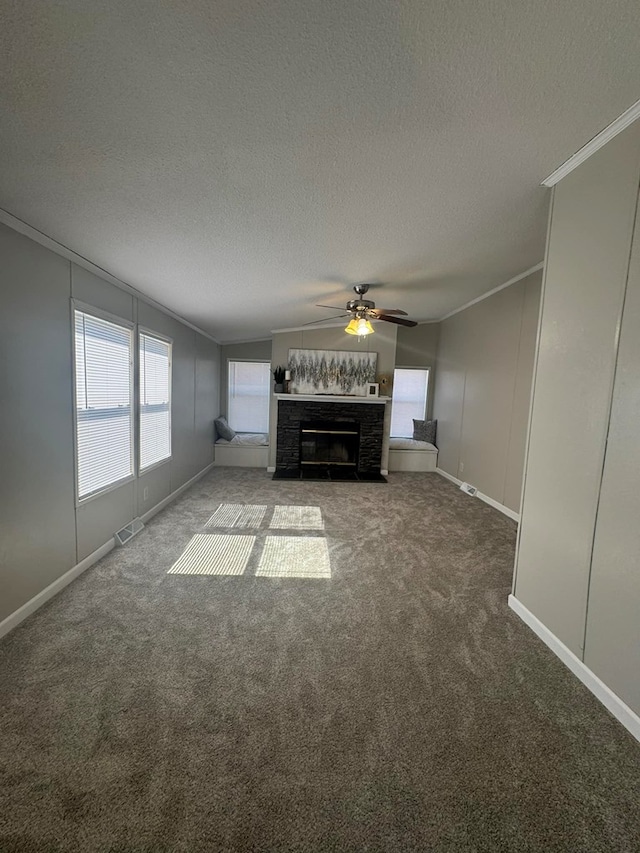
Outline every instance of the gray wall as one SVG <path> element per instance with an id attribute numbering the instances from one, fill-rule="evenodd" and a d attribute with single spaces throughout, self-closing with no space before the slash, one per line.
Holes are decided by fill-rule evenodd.
<path id="1" fill-rule="evenodd" d="M 220 412 L 226 417 L 228 413 L 228 360 L 254 360 L 258 361 L 271 360 L 272 340 L 266 340 L 224 345 L 220 347 Z"/>
<path id="2" fill-rule="evenodd" d="M 571 173 L 555 188 L 550 225 L 539 346 L 514 590 L 515 597 L 639 714 L 640 633 L 638 615 L 640 592 L 637 483 L 640 470 L 640 445 L 638 441 L 638 341 L 640 337 L 638 233 L 633 236 L 640 176 L 640 122 L 635 123 Z"/>
<path id="3" fill-rule="evenodd" d="M 445 471 L 476 486 L 481 492 L 514 511 L 519 512 L 524 455 L 534 360 L 541 282 L 541 273 L 537 272 L 443 321 L 440 325 L 433 413 L 438 420 L 438 466 Z"/>
<path id="4" fill-rule="evenodd" d="M 427 408 L 427 417 L 431 418 L 433 414 L 434 394 L 436 374 L 437 353 L 440 335 L 440 323 L 424 323 L 412 328 L 398 326 L 397 333 L 396 356 L 395 367 L 418 367 L 430 369 Z"/>
<path id="5" fill-rule="evenodd" d="M 0 224 L 0 363 L 0 543 L 0 622 L 84 558 L 111 539 L 113 533 L 137 515 L 142 515 L 213 461 L 212 422 L 219 410 L 219 347 L 209 339 L 153 307 L 7 227 Z M 73 431 L 73 384 L 71 350 L 71 297 L 162 333 L 173 339 L 173 459 L 124 486 L 75 507 Z"/>
<path id="6" fill-rule="evenodd" d="M 590 581 L 584 662 L 636 712 L 640 714 L 640 575 L 638 568 L 640 549 L 640 443 L 638 437 L 638 426 L 640 422 L 640 384 L 637 379 L 640 360 L 640 219 L 637 219 L 632 258 L 622 321 L 610 423 L 594 541 Z"/>

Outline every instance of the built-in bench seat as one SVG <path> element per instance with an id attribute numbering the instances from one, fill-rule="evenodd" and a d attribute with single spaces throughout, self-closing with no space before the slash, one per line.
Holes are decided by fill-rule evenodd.
<path id="1" fill-rule="evenodd" d="M 215 448 L 214 465 L 221 467 L 258 467 L 266 469 L 268 465 L 269 439 L 267 434 L 237 433 L 231 441 L 220 438 L 215 442 Z"/>
<path id="2" fill-rule="evenodd" d="M 391 472 L 396 471 L 417 472 L 436 471 L 438 451 L 436 446 L 430 443 L 409 438 L 389 438 L 388 470 Z"/>

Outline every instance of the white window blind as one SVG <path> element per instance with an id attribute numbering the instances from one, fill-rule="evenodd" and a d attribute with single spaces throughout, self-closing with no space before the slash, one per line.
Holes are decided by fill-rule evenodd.
<path id="1" fill-rule="evenodd" d="M 77 459 L 77 489 L 79 498 L 86 497 L 133 475 L 132 439 L 132 329 L 97 317 L 76 309 L 74 313 L 75 330 L 76 445 Z"/>
<path id="2" fill-rule="evenodd" d="M 413 433 L 413 419 L 424 420 L 426 411 L 429 373 L 429 369 L 405 368 L 397 368 L 394 372 L 394 379 L 392 393 L 392 404 L 390 437 L 411 437 Z"/>
<path id="3" fill-rule="evenodd" d="M 139 401 L 140 407 L 139 466 L 141 471 L 171 457 L 171 343 L 140 331 L 139 338 Z"/>
<path id="4" fill-rule="evenodd" d="M 269 398 L 271 379 L 270 364 L 266 362 L 236 361 L 230 360 L 228 364 L 228 423 L 236 432 L 265 433 L 269 432 Z"/>

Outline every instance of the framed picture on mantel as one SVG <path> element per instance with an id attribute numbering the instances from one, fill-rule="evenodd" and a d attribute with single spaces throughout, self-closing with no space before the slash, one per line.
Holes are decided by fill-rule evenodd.
<path id="1" fill-rule="evenodd" d="M 295 394 L 367 396 L 370 383 L 375 382 L 377 358 L 377 353 L 366 353 L 345 351 L 289 349 L 288 369 L 291 373 L 290 393 Z"/>

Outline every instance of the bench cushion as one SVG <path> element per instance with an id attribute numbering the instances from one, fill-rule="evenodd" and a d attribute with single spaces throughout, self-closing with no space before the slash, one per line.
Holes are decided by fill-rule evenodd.
<path id="1" fill-rule="evenodd" d="M 224 445 L 236 447 L 241 446 L 249 447 L 262 446 L 268 446 L 269 443 L 267 434 L 254 433 L 236 433 L 232 439 L 228 440 L 221 438 L 216 441 L 216 445 Z"/>
<path id="2" fill-rule="evenodd" d="M 424 451 L 437 452 L 437 449 L 435 445 L 430 443 L 409 438 L 396 437 L 389 440 L 389 450 L 407 450 Z"/>

